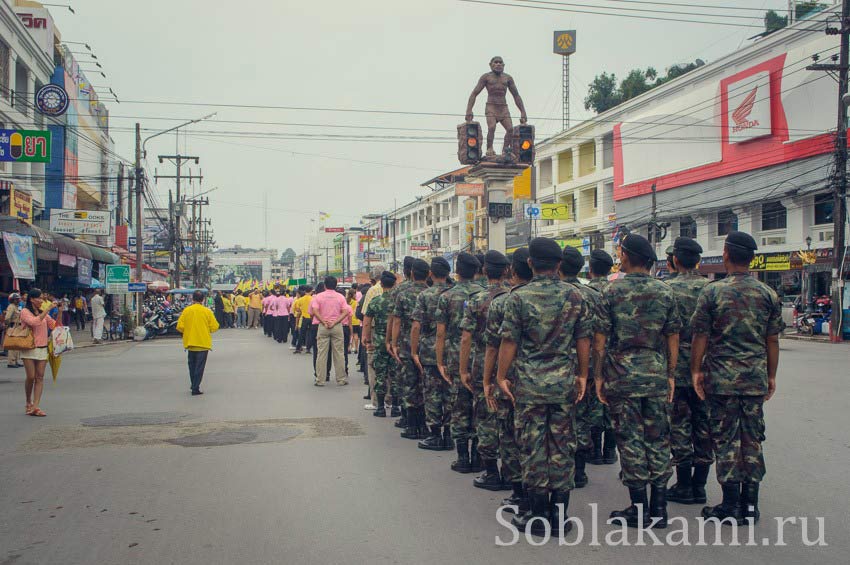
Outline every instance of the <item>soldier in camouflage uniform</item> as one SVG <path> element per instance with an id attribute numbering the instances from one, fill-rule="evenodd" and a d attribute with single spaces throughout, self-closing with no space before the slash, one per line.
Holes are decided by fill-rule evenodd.
<path id="1" fill-rule="evenodd" d="M 514 405 L 501 391 L 495 382 L 495 373 L 498 350 L 501 343 L 501 336 L 500 332 L 504 317 L 504 306 L 510 293 L 503 293 L 494 298 L 488 311 L 485 335 L 486 348 L 483 376 L 483 390 L 488 407 L 495 410 L 497 419 L 499 451 L 502 463 L 501 470 L 502 481 L 510 483 L 513 493 L 500 504 L 509 507 L 517 506 L 519 514 L 528 511 L 528 501 L 522 479 L 522 471 L 520 460 L 519 440 L 515 426 L 515 416 Z M 514 252 L 511 260 L 512 274 L 511 284 L 513 289 L 525 284 L 534 277 L 528 263 L 528 248 L 523 247 Z M 517 383 L 513 366 L 506 377 L 513 387 Z"/>
<path id="2" fill-rule="evenodd" d="M 485 254 L 483 269 L 488 281 L 487 289 L 468 300 L 461 322 L 462 334 L 460 356 L 460 375 L 462 384 L 474 394 L 474 424 L 478 441 L 477 449 L 485 472 L 472 482 L 475 487 L 493 491 L 504 490 L 509 487 L 503 481 L 498 468 L 499 451 L 497 414 L 495 410 L 488 409 L 483 386 L 484 361 L 486 345 L 485 336 L 488 312 L 493 299 L 508 292 L 502 282 L 509 263 L 506 257 L 498 251 L 490 250 Z"/>
<path id="3" fill-rule="evenodd" d="M 473 395 L 460 381 L 459 368 L 459 349 L 462 331 L 460 327 L 465 304 L 482 289 L 473 280 L 480 267 L 477 259 L 469 253 L 462 252 L 457 256 L 455 269 L 459 282 L 439 295 L 435 317 L 437 324 L 436 355 L 439 373 L 451 382 L 452 404 L 451 433 L 456 445 L 458 459 L 450 465 L 453 470 L 460 473 L 479 472 L 481 468 L 473 424 Z"/>
<path id="4" fill-rule="evenodd" d="M 416 307 L 412 315 L 413 323 L 411 330 L 411 356 L 423 376 L 423 383 L 426 423 L 430 432 L 429 437 L 419 442 L 418 448 L 441 451 L 454 449 L 449 425 L 451 416 L 451 384 L 444 379 L 437 368 L 436 351 L 436 323 L 435 316 L 439 297 L 449 286 L 447 279 L 451 269 L 449 263 L 442 257 L 433 258 L 430 266 L 432 286 L 418 295 Z"/>
<path id="5" fill-rule="evenodd" d="M 401 363 L 396 351 L 392 349 L 392 337 L 396 325 L 401 323 L 395 313 L 396 296 L 411 284 L 411 269 L 414 258 L 407 255 L 403 261 L 403 268 L 404 280 L 396 285 L 389 293 L 389 314 L 387 326 L 386 343 L 386 347 L 393 361 L 395 369 L 390 372 L 390 386 L 393 391 L 398 390 L 399 396 L 393 394 L 394 408 L 397 406 L 401 408 L 401 418 L 393 424 L 398 428 L 406 428 L 408 421 L 406 409 L 403 401 L 401 397 L 403 387 L 402 383 L 403 379 L 401 372 Z"/>
<path id="6" fill-rule="evenodd" d="M 392 367 L 393 360 L 385 346 L 385 342 L 389 305 L 389 295 L 388 291 L 394 287 L 396 279 L 395 274 L 385 270 L 380 277 L 380 283 L 384 292 L 371 300 L 364 315 L 363 341 L 368 350 L 373 353 L 373 359 L 375 390 L 377 401 L 377 407 L 373 415 L 377 417 L 386 417 L 385 402 L 388 374 Z M 393 396 L 395 402 L 399 396 Z"/>
<path id="7" fill-rule="evenodd" d="M 674 266 L 677 276 L 666 281 L 675 292 L 681 326 L 675 388 L 671 419 L 671 442 L 672 462 L 676 469 L 677 484 L 668 490 L 667 500 L 685 504 L 706 503 L 705 483 L 713 460 L 706 403 L 698 397 L 692 386 L 690 366 L 691 340 L 690 321 L 696 307 L 698 296 L 709 281 L 698 273 L 697 268 L 702 250 L 701 246 L 691 238 L 680 237 L 675 240 L 673 248 L 674 256 Z"/>
<path id="8" fill-rule="evenodd" d="M 781 304 L 775 292 L 769 287 L 749 275 L 749 265 L 757 248 L 756 242 L 748 233 L 733 231 L 727 235 L 722 260 L 729 276 L 706 286 L 700 296 L 690 325 L 693 336 L 691 366 L 694 389 L 707 402 L 711 437 L 717 465 L 717 477 L 724 493 L 721 505 L 703 508 L 702 515 L 706 518 L 731 519 L 741 523 L 743 519 L 758 521 L 760 515 L 758 507 L 759 484 L 766 473 L 762 445 L 765 438 L 763 403 L 772 397 L 776 388 L 776 374 L 779 357 L 779 335 L 784 327 L 781 317 Z"/>
<path id="9" fill-rule="evenodd" d="M 586 385 L 592 324 L 587 305 L 576 287 L 559 281 L 557 273 L 562 251 L 554 239 L 536 238 L 529 245 L 530 263 L 534 273 L 532 281 L 513 290 L 505 302 L 498 361 L 497 378 L 500 388 L 516 406 L 516 428 L 520 430 L 523 480 L 528 490 L 529 510 L 513 517 L 512 524 L 518 528 L 539 536 L 545 531 L 546 521 L 566 521 L 570 495 L 574 483 L 575 431 L 575 404 L 583 399 Z M 516 383 L 513 392 L 506 375 L 513 364 L 515 369 Z M 568 521 L 565 531 L 573 524 Z"/>
<path id="10" fill-rule="evenodd" d="M 601 333 L 597 333 L 594 345 L 597 393 L 601 401 L 609 406 L 621 460 L 621 480 L 628 489 L 631 503 L 625 510 L 612 512 L 610 518 L 624 520 L 629 527 L 649 526 L 663 528 L 667 526 L 666 494 L 667 482 L 671 475 L 669 432 L 669 404 L 673 398 L 675 369 L 678 355 L 678 334 L 681 328 L 674 293 L 666 284 L 651 277 L 649 270 L 657 259 L 652 245 L 642 236 L 632 233 L 623 239 L 619 251 L 622 271 L 627 272 L 626 277 L 611 281 L 603 296 L 601 310 Z M 648 483 L 652 488 L 648 506 L 646 488 Z M 604 353 L 604 367 L 599 363 Z"/>
<path id="11" fill-rule="evenodd" d="M 399 435 L 408 439 L 423 439 L 427 437 L 422 382 L 422 376 L 411 355 L 410 333 L 413 322 L 413 315 L 419 295 L 428 288 L 426 282 L 429 272 L 429 264 L 422 259 L 414 259 L 411 268 L 411 284 L 396 293 L 395 300 L 394 315 L 397 321 L 394 327 L 392 341 L 394 351 L 399 362 L 404 406 L 407 411 L 408 427 Z"/>
<path id="12" fill-rule="evenodd" d="M 678 272 L 675 266 L 674 259 L 674 245 L 671 245 L 666 248 L 665 252 L 666 256 L 666 266 L 667 274 L 660 279 L 667 282 L 674 279 L 678 276 Z"/>
<path id="13" fill-rule="evenodd" d="M 577 445 L 575 455 L 575 488 L 582 488 L 587 485 L 586 462 L 592 455 L 593 450 L 592 429 L 594 422 L 594 409 L 601 404 L 592 400 L 590 394 L 586 394 L 584 399 L 576 405 L 576 429 Z M 584 265 L 584 258 L 579 251 L 572 247 L 565 246 L 560 267 L 561 280 L 576 287 L 588 305 L 589 316 L 592 320 L 594 335 L 599 329 L 599 304 L 601 300 L 601 294 L 594 289 L 581 283 L 577 277 Z M 591 364 L 589 371 L 593 369 Z"/>
<path id="14" fill-rule="evenodd" d="M 590 404 L 591 426 L 591 436 L 593 447 L 593 453 L 587 462 L 594 465 L 613 464 L 617 462 L 616 443 L 608 407 L 600 402 L 596 394 L 595 383 L 588 382 L 588 395 Z M 602 249 L 596 249 L 591 252 L 589 261 L 590 279 L 587 285 L 602 294 L 609 284 L 608 277 L 614 263 L 610 255 Z"/>

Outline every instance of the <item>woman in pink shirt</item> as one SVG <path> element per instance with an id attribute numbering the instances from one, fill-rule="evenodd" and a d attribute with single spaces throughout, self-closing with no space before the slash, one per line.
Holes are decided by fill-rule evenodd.
<path id="1" fill-rule="evenodd" d="M 35 348 L 22 351 L 21 356 L 23 360 L 26 373 L 25 389 L 26 397 L 26 414 L 41 417 L 47 416 L 39 407 L 43 391 L 43 380 L 48 358 L 48 328 L 53 329 L 57 323 L 47 312 L 54 308 L 58 308 L 58 317 L 62 316 L 63 306 L 54 302 L 42 312 L 41 308 L 43 303 L 42 293 L 40 289 L 34 288 L 28 292 L 25 308 L 21 312 L 21 323 L 31 330 L 34 338 Z"/>

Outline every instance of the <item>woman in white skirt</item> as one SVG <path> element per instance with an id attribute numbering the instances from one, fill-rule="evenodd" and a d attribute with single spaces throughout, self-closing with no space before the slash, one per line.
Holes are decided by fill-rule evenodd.
<path id="1" fill-rule="evenodd" d="M 63 306 L 51 302 L 47 307 L 42 308 L 44 302 L 41 289 L 33 288 L 28 293 L 25 307 L 21 310 L 21 322 L 31 330 L 34 338 L 35 348 L 22 351 L 21 355 L 26 373 L 25 389 L 26 395 L 26 415 L 42 417 L 47 416 L 39 407 L 43 391 L 43 380 L 48 359 L 48 329 L 52 329 L 58 324 L 47 312 L 54 307 L 59 307 L 59 312 L 58 316 L 61 320 Z"/>

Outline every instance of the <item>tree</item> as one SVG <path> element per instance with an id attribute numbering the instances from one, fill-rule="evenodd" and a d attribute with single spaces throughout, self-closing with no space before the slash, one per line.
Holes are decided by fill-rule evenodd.
<path id="1" fill-rule="evenodd" d="M 794 12 L 795 16 L 795 21 L 805 19 L 827 8 L 829 4 L 820 3 L 816 1 L 803 1 L 795 4 Z M 773 10 L 770 10 L 765 13 L 764 21 L 765 31 L 761 36 L 765 36 L 785 27 L 788 25 L 788 16 L 781 16 Z"/>
<path id="2" fill-rule="evenodd" d="M 788 20 L 787 16 L 779 16 L 779 14 L 773 10 L 769 10 L 765 15 L 764 19 L 765 31 L 766 35 L 772 33 L 787 26 Z"/>
<path id="3" fill-rule="evenodd" d="M 618 89 L 616 75 L 603 72 L 602 75 L 598 75 L 589 86 L 588 94 L 584 101 L 585 109 L 592 109 L 597 113 L 601 113 L 619 104 L 623 101 L 621 91 Z"/>
<path id="4" fill-rule="evenodd" d="M 652 89 L 702 66 L 704 62 L 698 59 L 693 63 L 674 65 L 669 68 L 664 76 L 659 77 L 657 71 L 652 67 L 631 70 L 618 86 L 616 75 L 604 73 L 597 75 L 589 86 L 588 94 L 584 101 L 585 109 L 592 109 L 597 113 L 603 112 Z"/>
<path id="5" fill-rule="evenodd" d="M 296 252 L 292 248 L 287 248 L 280 256 L 280 264 L 290 265 L 294 263 L 296 256 Z"/>

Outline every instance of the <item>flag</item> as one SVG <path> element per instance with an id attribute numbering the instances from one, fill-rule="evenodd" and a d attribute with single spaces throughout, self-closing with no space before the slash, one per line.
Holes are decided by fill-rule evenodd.
<path id="1" fill-rule="evenodd" d="M 330 214 L 327 213 L 322 211 L 319 211 L 319 218 L 322 222 L 323 221 L 327 219 L 330 218 Z"/>

